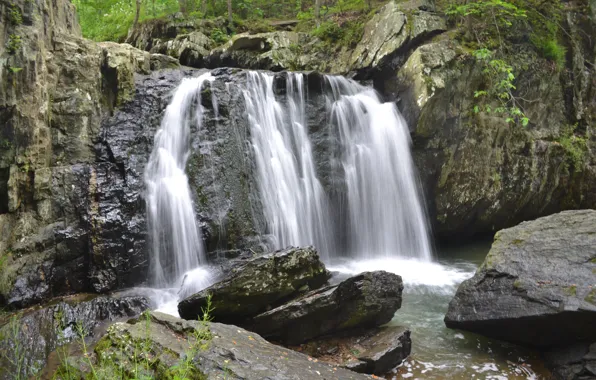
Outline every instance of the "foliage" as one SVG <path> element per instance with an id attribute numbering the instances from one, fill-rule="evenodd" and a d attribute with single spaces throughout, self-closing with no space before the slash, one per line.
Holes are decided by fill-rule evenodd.
<path id="1" fill-rule="evenodd" d="M 140 320 L 136 323 L 144 323 L 144 338 L 135 338 L 128 334 L 121 335 L 112 328 L 108 328 L 108 334 L 118 334 L 113 337 L 106 336 L 100 340 L 94 350 L 97 355 L 90 351 L 85 339 L 88 334 L 80 323 L 77 324 L 76 329 L 82 357 L 78 363 L 64 353 L 60 356 L 61 364 L 54 378 L 64 380 L 77 380 L 84 377 L 91 380 L 125 379 L 138 380 L 153 379 L 155 372 L 160 372 L 160 378 L 176 380 L 203 380 L 204 376 L 195 364 L 196 355 L 200 352 L 208 349 L 212 336 L 209 326 L 214 308 L 212 307 L 211 295 L 207 299 L 207 306 L 202 311 L 198 327 L 187 333 L 185 339 L 188 343 L 188 347 L 181 359 L 169 368 L 161 367 L 160 359 L 151 339 L 151 314 L 147 311 L 142 314 Z M 81 372 L 81 368 L 88 372 L 86 377 Z"/>
<path id="2" fill-rule="evenodd" d="M 576 135 L 575 132 L 577 125 L 569 127 L 563 132 L 563 136 L 559 139 L 559 143 L 565 150 L 568 156 L 568 160 L 576 172 L 581 172 L 585 165 L 588 151 L 587 142 L 585 138 Z"/>
<path id="3" fill-rule="evenodd" d="M 14 4 L 12 4 L 9 9 L 9 13 L 8 13 L 11 24 L 17 26 L 22 24 L 23 22 L 22 14 L 19 8 L 19 7 Z"/>
<path id="4" fill-rule="evenodd" d="M 488 80 L 487 90 L 478 90 L 474 92 L 474 98 L 483 98 L 487 97 L 498 100 L 499 106 L 493 108 L 489 103 L 483 106 L 475 105 L 474 110 L 475 114 L 481 111 L 488 113 L 493 113 L 504 117 L 507 123 L 521 122 L 523 126 L 528 126 L 529 120 L 521 110 L 512 91 L 516 89 L 514 84 L 515 76 L 513 73 L 513 68 L 508 63 L 501 59 L 492 59 L 492 52 L 485 48 L 474 52 L 475 58 L 484 65 L 483 72 Z"/>
<path id="5" fill-rule="evenodd" d="M 223 44 L 227 42 L 230 38 L 226 32 L 221 29 L 217 28 L 213 28 L 215 29 L 212 29 L 211 34 L 210 36 L 212 40 L 219 44 Z"/>
<path id="6" fill-rule="evenodd" d="M 559 43 L 556 38 L 540 37 L 534 36 L 531 40 L 543 57 L 550 60 L 556 64 L 557 68 L 561 69 L 565 66 L 567 49 Z"/>
<path id="7" fill-rule="evenodd" d="M 22 44 L 22 41 L 20 36 L 13 34 L 11 34 L 7 43 L 7 50 L 9 54 L 14 55 L 20 48 Z"/>
<path id="8" fill-rule="evenodd" d="M 15 314 L 10 319 L 7 325 L 3 328 L 4 333 L 0 337 L 4 350 L 0 350 L 0 357 L 9 362 L 14 370 L 12 375 L 15 380 L 25 379 L 28 378 L 22 374 L 26 369 L 26 354 L 25 347 L 22 345 L 21 336 L 20 314 Z"/>
<path id="9" fill-rule="evenodd" d="M 353 47 L 361 40 L 364 28 L 364 22 L 359 19 L 346 21 L 341 27 L 336 21 L 326 21 L 322 23 L 312 31 L 312 35 L 316 36 L 326 42 L 339 44 L 344 46 Z"/>

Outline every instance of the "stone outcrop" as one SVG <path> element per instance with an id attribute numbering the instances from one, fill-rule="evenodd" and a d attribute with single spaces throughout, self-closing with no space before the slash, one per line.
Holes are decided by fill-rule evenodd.
<path id="1" fill-rule="evenodd" d="M 405 55 L 414 43 L 418 43 L 422 40 L 445 31 L 447 27 L 445 19 L 437 14 L 418 9 L 405 11 L 404 6 L 394 1 L 390 1 L 365 25 L 363 37 L 351 54 L 348 71 L 354 70 L 359 71 L 363 70 L 378 69 L 392 64 L 391 59 L 401 59 L 400 55 Z"/>
<path id="2" fill-rule="evenodd" d="M 297 344 L 323 335 L 332 334 L 351 329 L 375 327 L 389 322 L 393 317 L 396 311 L 401 307 L 403 284 L 401 277 L 394 274 L 382 271 L 376 272 L 366 272 L 343 281 L 338 285 L 317 290 L 254 317 L 252 321 L 247 328 L 258 333 L 268 339 L 291 345 Z"/>
<path id="3" fill-rule="evenodd" d="M 181 317 L 190 320 L 196 320 L 207 306 L 208 297 L 211 297 L 214 321 L 236 324 L 240 324 L 270 307 L 278 305 L 284 301 L 312 289 L 317 289 L 327 282 L 329 274 L 324 265 L 320 260 L 317 252 L 312 248 L 290 248 L 285 250 L 263 255 L 252 259 L 234 268 L 227 278 L 181 301 L 178 308 Z"/>
<path id="4" fill-rule="evenodd" d="M 126 318 L 135 317 L 150 307 L 146 299 L 139 297 L 100 296 L 82 294 L 54 300 L 48 305 L 25 310 L 0 322 L 0 369 L 0 379 L 13 379 L 17 377 L 27 377 L 40 374 L 40 370 L 44 368 L 48 357 L 55 349 L 72 341 L 91 336 L 97 333 L 98 328 L 107 323 Z"/>
<path id="5" fill-rule="evenodd" d="M 568 211 L 521 224 L 497 233 L 492 247 L 485 261 L 473 277 L 460 285 L 454 298 L 450 303 L 445 322 L 448 327 L 468 330 L 497 339 L 535 347 L 545 350 L 580 343 L 591 343 L 596 341 L 596 287 L 596 254 L 594 250 L 596 243 L 596 210 Z"/>
<path id="6" fill-rule="evenodd" d="M 0 1 L 0 84 L 0 232 L 0 251 L 3 267 L 0 273 L 0 303 L 16 307 L 24 307 L 58 295 L 89 291 L 103 292 L 120 287 L 132 285 L 141 279 L 146 266 L 144 220 L 138 216 L 144 209 L 138 186 L 127 181 L 125 168 L 112 160 L 112 150 L 103 141 L 102 118 L 134 97 L 136 74 L 148 74 L 153 67 L 173 66 L 172 62 L 126 45 L 110 43 L 95 43 L 82 39 L 72 4 L 68 1 Z"/>
<path id="7" fill-rule="evenodd" d="M 509 61 L 514 65 L 515 81 L 529 125 L 524 127 L 519 123 L 508 124 L 500 115 L 472 111 L 480 102 L 473 94 L 486 83 L 481 64 L 453 38 L 445 34 L 419 46 L 395 69 L 393 77 L 386 71 L 374 81 L 386 96 L 396 99 L 410 127 L 414 144 L 413 153 L 422 181 L 434 230 L 440 239 L 449 240 L 461 236 L 489 234 L 521 222 L 564 210 L 596 207 L 596 197 L 589 189 L 596 186 L 595 142 L 593 128 L 596 109 L 594 102 L 594 42 L 585 38 L 595 30 L 587 15 L 570 10 L 567 14 L 572 31 L 567 42 L 573 52 L 566 68 L 559 71 L 548 61 L 538 55 L 532 45 L 512 45 L 516 49 Z M 577 64 L 584 69 L 572 68 Z"/>
<path id="8" fill-rule="evenodd" d="M 235 326 L 216 323 L 204 323 L 179 319 L 155 312 L 151 312 L 149 324 L 143 319 L 126 323 L 116 323 L 109 328 L 107 333 L 95 347 L 93 358 L 97 367 L 101 367 L 102 360 L 107 360 L 129 373 L 135 372 L 135 358 L 133 349 L 126 349 L 137 345 L 143 347 L 150 357 L 156 359 L 144 375 L 152 377 L 159 373 L 163 378 L 173 377 L 181 363 L 187 356 L 192 368 L 186 373 L 187 377 L 206 379 L 259 379 L 263 378 L 282 379 L 304 379 L 308 378 L 343 379 L 368 379 L 368 376 L 332 366 L 312 359 L 303 354 L 269 343 L 258 335 Z M 91 371 L 80 358 L 69 358 L 69 363 L 83 373 Z M 136 367 L 137 371 L 144 371 L 143 361 Z"/>

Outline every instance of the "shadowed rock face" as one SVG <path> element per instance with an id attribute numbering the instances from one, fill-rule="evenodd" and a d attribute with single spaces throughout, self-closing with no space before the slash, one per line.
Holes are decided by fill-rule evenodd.
<path id="1" fill-rule="evenodd" d="M 252 317 L 272 306 L 277 305 L 310 289 L 317 289 L 327 282 L 329 274 L 324 265 L 320 260 L 317 252 L 311 248 L 292 248 L 265 255 L 249 260 L 245 263 L 234 268 L 227 278 L 194 295 L 187 298 L 180 302 L 178 309 L 181 317 L 190 320 L 195 320 L 202 315 L 202 310 L 206 308 L 208 296 L 211 296 L 212 305 L 214 309 L 212 315 L 215 321 L 227 323 L 241 324 Z"/>
<path id="2" fill-rule="evenodd" d="M 0 332 L 0 366 L 3 370 L 0 374 L 0 379 L 12 379 L 16 376 L 32 376 L 45 366 L 47 357 L 58 347 L 80 338 L 80 333 L 87 337 L 96 334 L 96 329 L 104 324 L 124 318 L 130 318 L 138 315 L 149 308 L 147 300 L 141 297 L 97 296 L 85 294 L 54 300 L 50 305 L 37 307 L 14 315 L 15 319 L 9 318 L 1 323 Z M 21 368 L 21 373 L 17 373 L 17 368 Z"/>
<path id="3" fill-rule="evenodd" d="M 300 343 L 323 335 L 330 334 L 349 329 L 375 327 L 389 322 L 401 305 L 403 285 L 401 277 L 394 274 L 382 271 L 366 272 L 348 279 L 335 286 L 328 287 L 315 291 L 254 317 L 248 328 L 271 340 L 278 341 L 291 345 Z"/>
<path id="4" fill-rule="evenodd" d="M 515 227 L 498 232 L 488 256 L 473 278 L 461 284 L 454 298 L 450 303 L 445 322 L 448 327 L 468 330 L 497 339 L 545 349 L 581 342 L 589 343 L 596 340 L 596 287 L 596 251 L 596 210 L 581 210 L 564 212 L 521 224 Z"/>

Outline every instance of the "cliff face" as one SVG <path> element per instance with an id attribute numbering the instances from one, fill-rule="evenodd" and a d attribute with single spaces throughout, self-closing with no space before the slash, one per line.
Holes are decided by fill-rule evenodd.
<path id="1" fill-rule="evenodd" d="M 596 141 L 594 137 L 594 123 L 596 119 L 596 103 L 595 44 L 589 37 L 594 35 L 595 27 L 593 15 L 595 5 L 584 2 L 569 7 L 565 14 L 567 61 L 565 68 L 557 70 L 553 63 L 542 58 L 528 45 L 520 44 L 512 46 L 517 77 L 515 84 L 525 112 L 530 121 L 528 126 L 505 123 L 504 117 L 483 113 L 475 114 L 473 110 L 478 101 L 473 92 L 482 87 L 486 80 L 482 72 L 483 67 L 455 39 L 442 35 L 416 49 L 395 72 L 395 76 L 383 77 L 382 88 L 387 94 L 395 97 L 412 130 L 415 156 L 436 234 L 442 239 L 453 240 L 463 235 L 486 234 L 521 222 L 564 210 L 596 207 L 596 195 L 591 191 L 596 185 Z"/>
<path id="2" fill-rule="evenodd" d="M 154 56 L 126 45 L 107 43 L 98 44 L 82 39 L 74 8 L 67 0 L 46 1 L 42 0 L 13 1 L 1 0 L 0 6 L 0 158 L 0 251 L 2 255 L 0 277 L 0 299 L 13 306 L 26 306 L 55 295 L 92 290 L 105 291 L 118 286 L 130 285 L 136 274 L 144 269 L 144 222 L 131 216 L 131 210 L 145 209 L 139 196 L 140 186 L 129 182 L 102 136 L 101 119 L 133 96 L 135 73 L 148 74 L 152 67 L 176 63 L 166 57 Z"/>

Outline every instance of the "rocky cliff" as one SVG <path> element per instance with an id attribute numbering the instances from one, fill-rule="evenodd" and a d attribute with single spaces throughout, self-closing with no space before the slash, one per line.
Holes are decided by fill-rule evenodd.
<path id="1" fill-rule="evenodd" d="M 142 188 L 139 184 L 129 182 L 121 164 L 115 160 L 113 149 L 106 141 L 102 126 L 102 118 L 131 98 L 135 91 L 134 73 L 148 74 L 154 68 L 164 65 L 177 65 L 174 59 L 149 54 L 126 45 L 110 43 L 93 43 L 82 38 L 73 7 L 68 0 L 45 1 L 41 0 L 4 1 L 0 2 L 0 165 L 0 302 L 14 306 L 23 307 L 57 295 L 87 291 L 103 292 L 116 287 L 131 285 L 145 268 L 144 221 L 135 216 L 144 206 L 139 194 Z"/>

